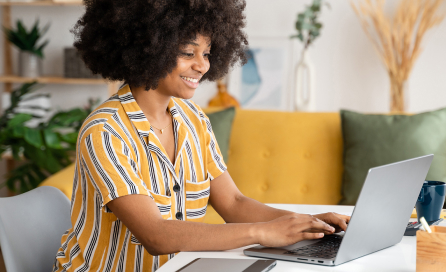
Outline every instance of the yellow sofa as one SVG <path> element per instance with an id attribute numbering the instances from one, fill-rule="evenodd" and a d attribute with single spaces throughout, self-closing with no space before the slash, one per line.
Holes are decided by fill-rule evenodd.
<path id="1" fill-rule="evenodd" d="M 284 112 L 237 110 L 233 123 L 228 154 L 229 158 L 227 162 L 229 172 L 242 193 L 263 203 L 325 204 L 337 204 L 341 198 L 342 162 L 342 139 L 339 113 L 312 113 Z M 48 178 L 39 186 L 54 186 L 71 198 L 74 169 L 74 164 Z M 205 223 L 223 223 L 222 218 L 209 206 L 205 219 Z"/>

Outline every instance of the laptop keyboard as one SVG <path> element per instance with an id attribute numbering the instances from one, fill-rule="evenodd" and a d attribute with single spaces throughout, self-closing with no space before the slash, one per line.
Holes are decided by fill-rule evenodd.
<path id="1" fill-rule="evenodd" d="M 343 237 L 338 235 L 331 235 L 324 238 L 324 239 L 316 243 L 307 246 L 301 247 L 287 252 L 284 254 L 290 254 L 303 256 L 310 257 L 321 258 L 325 258 L 330 259 L 335 257 L 341 243 Z"/>

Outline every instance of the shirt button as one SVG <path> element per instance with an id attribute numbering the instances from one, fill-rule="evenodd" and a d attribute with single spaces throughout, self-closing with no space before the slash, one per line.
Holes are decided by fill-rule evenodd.
<path id="1" fill-rule="evenodd" d="M 177 184 L 176 183 L 173 187 L 173 189 L 175 192 L 179 192 L 180 190 L 180 186 Z"/>
<path id="2" fill-rule="evenodd" d="M 176 218 L 177 220 L 181 220 L 183 216 L 181 212 L 177 212 L 176 214 Z"/>

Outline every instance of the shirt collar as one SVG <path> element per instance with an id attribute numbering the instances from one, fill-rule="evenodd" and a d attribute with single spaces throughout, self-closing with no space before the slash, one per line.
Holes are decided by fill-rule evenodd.
<path id="1" fill-rule="evenodd" d="M 164 160 L 175 178 L 179 177 L 180 173 L 179 174 L 180 169 L 178 161 L 182 161 L 179 157 L 186 141 L 188 133 L 180 113 L 177 108 L 175 100 L 171 97 L 168 105 L 168 109 L 174 120 L 173 124 L 174 128 L 175 146 L 176 155 L 175 166 L 171 164 L 171 161 L 167 158 L 166 153 L 163 147 L 147 119 L 134 98 L 128 85 L 124 85 L 118 92 L 119 99 L 128 117 L 137 130 L 140 136 L 147 140 L 147 145 L 149 149 L 157 154 L 160 158 Z"/>
<path id="2" fill-rule="evenodd" d="M 144 137 L 148 137 L 151 129 L 151 126 L 141 109 L 134 98 L 132 93 L 128 84 L 120 88 L 118 92 L 118 96 L 121 103 L 127 115 L 137 130 L 140 135 Z M 181 125 L 183 122 L 181 117 L 176 107 L 176 104 L 173 98 L 171 97 L 168 105 L 168 109 L 173 118 Z"/>

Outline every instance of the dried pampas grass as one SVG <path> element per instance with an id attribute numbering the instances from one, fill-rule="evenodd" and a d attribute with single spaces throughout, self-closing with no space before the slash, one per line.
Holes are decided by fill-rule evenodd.
<path id="1" fill-rule="evenodd" d="M 445 17 L 446 13 L 439 10 L 444 0 L 400 0 L 397 9 L 392 18 L 387 17 L 384 10 L 385 0 L 360 0 L 358 6 L 351 2 L 353 8 L 360 20 L 361 24 L 367 35 L 372 42 L 387 70 L 390 78 L 391 88 L 391 112 L 405 112 L 404 97 L 404 87 L 415 61 L 421 53 L 421 43 L 424 36 L 427 31 L 441 22 Z"/>

